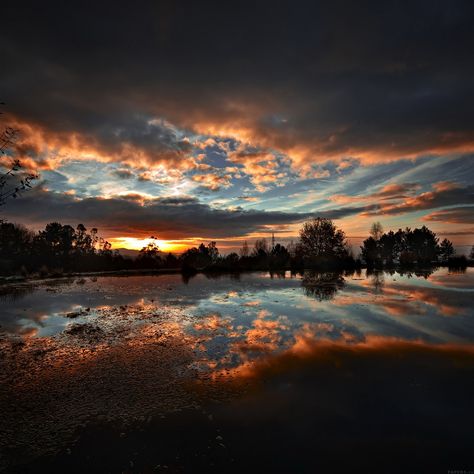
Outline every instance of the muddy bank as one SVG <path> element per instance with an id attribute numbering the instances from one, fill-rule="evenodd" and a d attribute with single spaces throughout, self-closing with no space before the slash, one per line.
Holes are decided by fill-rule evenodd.
<path id="1" fill-rule="evenodd" d="M 150 312 L 141 306 L 107 308 L 89 322 L 72 325 L 60 335 L 47 338 L 17 338 L 3 335 L 0 340 L 0 404 L 3 408 L 0 423 L 1 468 L 5 469 L 47 455 L 54 455 L 65 445 L 73 443 L 77 432 L 91 423 L 103 422 L 111 423 L 124 429 L 128 426 L 181 410 L 200 409 L 202 398 L 220 399 L 222 394 L 211 380 L 210 374 L 199 373 L 194 364 L 203 358 L 194 338 L 183 333 L 182 328 L 188 315 L 176 309 L 167 308 Z"/>

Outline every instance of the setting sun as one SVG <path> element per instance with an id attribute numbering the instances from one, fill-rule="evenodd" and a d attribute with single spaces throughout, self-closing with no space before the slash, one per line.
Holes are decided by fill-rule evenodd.
<path id="1" fill-rule="evenodd" d="M 169 243 L 168 241 L 148 238 L 144 239 L 129 237 L 119 237 L 110 239 L 114 249 L 115 248 L 123 248 L 133 250 L 139 250 L 153 242 L 158 246 L 160 250 L 166 252 L 177 251 L 181 250 L 179 244 Z"/>

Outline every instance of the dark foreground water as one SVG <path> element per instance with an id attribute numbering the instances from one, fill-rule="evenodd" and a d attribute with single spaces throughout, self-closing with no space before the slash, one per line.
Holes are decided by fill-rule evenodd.
<path id="1" fill-rule="evenodd" d="M 389 273 L 276 275 L 257 273 L 209 278 L 201 274 L 185 282 L 180 275 L 80 278 L 0 287 L 0 454 L 0 470 L 19 472 L 357 472 L 401 473 L 474 471 L 474 270 L 454 274 L 442 269 L 431 273 L 409 274 Z"/>

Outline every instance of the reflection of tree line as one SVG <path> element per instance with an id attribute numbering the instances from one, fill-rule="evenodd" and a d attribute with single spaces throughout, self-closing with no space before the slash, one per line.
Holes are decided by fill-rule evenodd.
<path id="1" fill-rule="evenodd" d="M 39 287 L 43 287 L 49 292 L 54 292 L 59 291 L 55 288 L 60 288 L 65 285 L 70 285 L 75 281 L 74 278 L 61 278 L 56 280 L 52 279 L 48 279 L 47 284 L 43 284 L 38 285 L 38 283 L 32 284 L 21 283 L 19 284 L 8 284 L 0 285 L 0 303 L 5 302 L 21 300 L 25 296 L 38 290 Z M 82 280 L 76 280 L 76 282 L 80 282 Z M 92 282 L 94 279 L 91 279 Z"/>
<path id="2" fill-rule="evenodd" d="M 350 278 L 355 277 L 362 278 L 362 271 L 349 270 L 337 272 L 319 272 L 310 270 L 303 273 L 301 283 L 306 295 L 315 298 L 319 301 L 325 301 L 332 300 L 336 295 L 338 291 L 342 290 L 345 286 L 345 278 Z M 384 271 L 374 271 L 366 270 L 366 276 L 370 281 L 376 292 L 381 292 L 385 283 L 384 276 Z"/>
<path id="3" fill-rule="evenodd" d="M 302 285 L 307 296 L 313 297 L 320 301 L 324 301 L 333 299 L 338 291 L 342 289 L 345 284 L 343 273 L 325 272 L 318 272 L 310 271 L 303 274 Z"/>
<path id="4" fill-rule="evenodd" d="M 401 277 L 410 278 L 414 277 L 427 279 L 437 268 L 433 268 L 427 269 L 415 269 L 403 270 L 399 269 L 396 271 L 392 269 L 382 270 L 366 269 L 363 274 L 362 269 L 354 269 L 335 271 L 319 271 L 315 270 L 293 271 L 276 271 L 274 270 L 269 272 L 270 278 L 275 278 L 280 279 L 300 277 L 302 287 L 306 296 L 312 297 L 320 301 L 328 301 L 333 299 L 339 291 L 345 287 L 346 282 L 346 278 L 367 279 L 370 283 L 376 293 L 382 293 L 385 283 L 385 277 L 397 275 Z M 211 272 L 204 275 L 209 279 L 221 279 L 225 274 Z M 187 284 L 196 274 L 182 274 L 183 282 Z M 238 281 L 240 278 L 240 273 L 234 273 L 229 276 Z M 459 269 L 458 272 L 465 272 L 465 269 Z M 225 278 L 229 277 L 226 273 Z"/>
<path id="5" fill-rule="evenodd" d="M 345 285 L 345 278 L 362 277 L 362 273 L 360 269 L 355 270 L 349 270 L 337 272 L 329 272 L 305 271 L 302 275 L 302 286 L 307 296 L 314 297 L 320 301 L 330 300 L 334 298 L 339 290 L 343 289 Z M 410 278 L 414 277 L 427 279 L 437 269 L 433 267 L 429 269 L 409 270 L 398 269 L 397 271 L 392 269 L 380 270 L 375 270 L 369 268 L 365 270 L 365 277 L 369 280 L 371 285 L 376 293 L 382 292 L 385 284 L 385 277 L 397 275 L 401 277 Z M 462 273 L 466 270 L 461 268 L 452 271 Z"/>
<path id="6" fill-rule="evenodd" d="M 13 302 L 22 299 L 26 295 L 34 292 L 36 288 L 32 285 L 13 286 L 7 285 L 9 286 L 0 286 L 0 302 Z"/>
<path id="7" fill-rule="evenodd" d="M 465 256 L 455 258 L 452 244 L 446 239 L 439 244 L 435 233 L 424 226 L 420 229 L 408 229 L 384 233 L 378 223 L 373 227 L 369 238 L 364 241 L 361 256 L 355 259 L 344 232 L 336 227 L 330 219 L 316 218 L 303 224 L 297 241 L 286 246 L 273 241 L 270 246 L 266 239 L 257 239 L 251 250 L 246 241 L 238 254 L 234 252 L 227 255 L 221 255 L 215 241 L 189 249 L 180 256 L 162 253 L 154 240 L 142 249 L 136 258 L 127 258 L 112 249 L 111 244 L 99 236 L 96 228 L 88 230 L 80 223 L 76 228 L 58 223 L 50 223 L 40 232 L 33 232 L 20 225 L 0 221 L 0 272 L 5 275 L 21 273 L 27 275 L 34 273 L 45 276 L 73 272 L 130 270 L 180 269 L 184 274 L 191 275 L 199 271 L 212 272 L 234 272 L 254 270 L 268 270 L 272 271 L 314 269 L 321 271 L 352 270 L 360 268 L 419 268 L 428 265 L 448 264 L 464 267 L 468 264 Z"/>

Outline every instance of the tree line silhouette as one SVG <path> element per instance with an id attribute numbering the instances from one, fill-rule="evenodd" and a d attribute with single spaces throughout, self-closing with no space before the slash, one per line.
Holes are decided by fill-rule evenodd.
<path id="1" fill-rule="evenodd" d="M 5 275 L 21 274 L 26 275 L 51 276 L 74 272 L 89 272 L 131 270 L 181 269 L 183 273 L 191 274 L 200 271 L 216 272 L 224 271 L 267 270 L 288 269 L 342 270 L 366 267 L 373 268 L 409 267 L 436 265 L 467 266 L 468 262 L 465 256 L 455 256 L 453 244 L 445 238 L 440 244 L 437 235 L 425 226 L 421 228 L 384 232 L 380 224 L 374 224 L 367 239 L 362 244 L 360 257 L 354 258 L 344 232 L 329 219 L 318 217 L 302 224 L 298 241 L 285 246 L 279 243 L 269 245 L 266 239 L 257 239 L 251 249 L 245 241 L 239 253 L 233 252 L 227 255 L 221 255 L 214 241 L 191 248 L 179 256 L 161 252 L 154 240 L 140 250 L 136 258 L 125 257 L 115 250 L 109 242 L 100 237 L 96 228 L 88 229 L 81 223 L 75 228 L 55 222 L 48 224 L 40 232 L 34 232 L 21 225 L 0 221 L 0 274 Z M 469 258 L 474 260 L 474 247 Z"/>
<path id="2" fill-rule="evenodd" d="M 369 236 L 363 243 L 361 250 L 361 257 L 368 267 L 391 267 L 395 265 L 406 266 L 414 265 L 447 264 L 453 266 L 467 265 L 467 259 L 464 255 L 456 257 L 453 243 L 446 238 L 440 243 L 435 233 L 425 226 L 413 229 L 408 228 L 395 232 L 391 231 L 384 233 L 380 223 L 373 223 Z M 474 259 L 474 245 L 469 258 Z"/>

